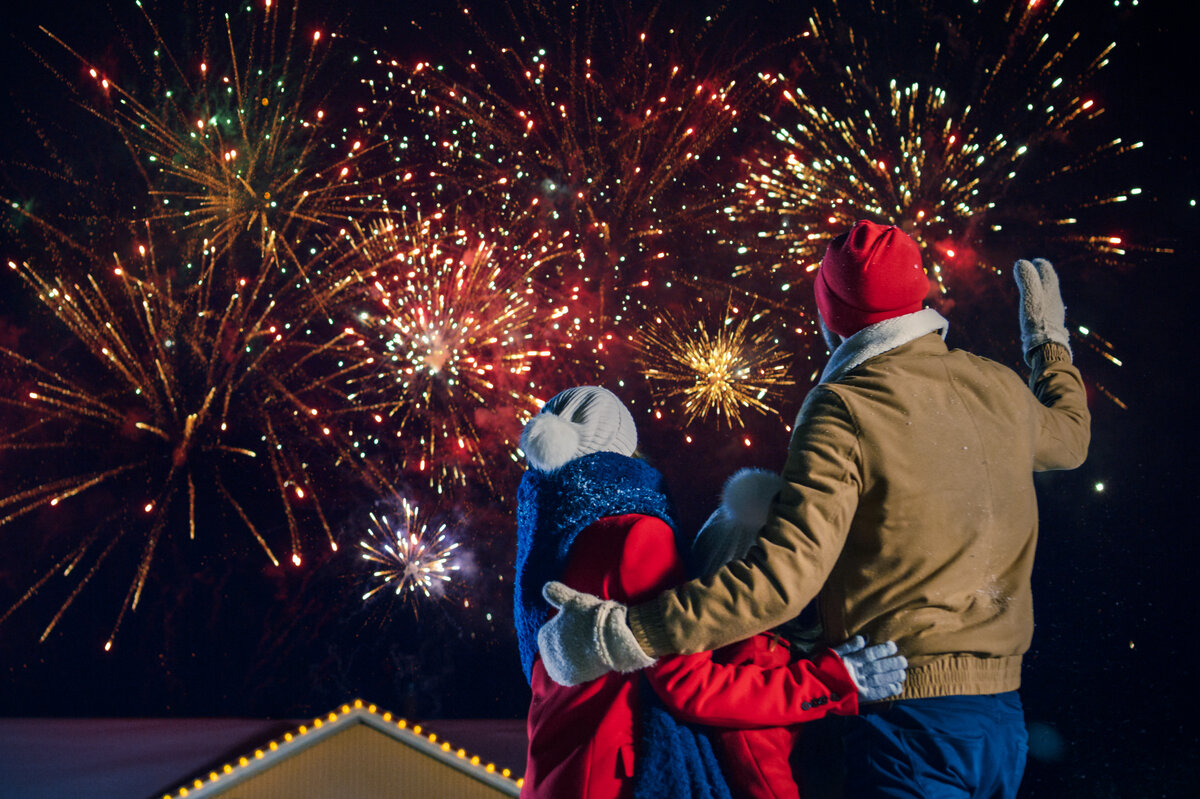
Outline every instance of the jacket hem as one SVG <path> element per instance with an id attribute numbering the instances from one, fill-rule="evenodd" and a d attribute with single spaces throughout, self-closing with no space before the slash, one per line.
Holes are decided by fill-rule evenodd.
<path id="1" fill-rule="evenodd" d="M 1003 693 L 1019 689 L 1022 656 L 994 657 L 979 657 L 971 655 L 951 655 L 909 669 L 902 694 L 896 698 L 909 699 L 959 695 L 982 695 Z"/>

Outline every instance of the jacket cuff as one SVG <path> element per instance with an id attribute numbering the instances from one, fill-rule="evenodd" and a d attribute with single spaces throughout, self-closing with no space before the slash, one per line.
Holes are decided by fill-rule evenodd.
<path id="1" fill-rule="evenodd" d="M 641 645 L 631 633 L 627 623 L 628 613 L 627 608 L 615 602 L 610 612 L 611 624 L 603 620 L 598 626 L 606 632 L 602 637 L 607 654 L 606 660 L 617 672 L 629 673 L 654 665 L 655 658 L 646 654 Z"/>
<path id="2" fill-rule="evenodd" d="M 815 673 L 819 675 L 822 682 L 831 692 L 830 699 L 832 705 L 829 712 L 841 715 L 856 715 L 859 711 L 858 692 L 847 667 L 840 657 L 830 649 L 820 650 L 811 657 Z"/>
<path id="3" fill-rule="evenodd" d="M 627 608 L 626 622 L 640 648 L 651 658 L 656 658 L 666 654 L 672 654 L 666 644 L 662 616 L 654 602 L 649 602 Z"/>
<path id="4" fill-rule="evenodd" d="M 1059 342 L 1049 341 L 1035 348 L 1028 353 L 1028 363 L 1035 372 L 1043 370 L 1049 362 L 1058 361 L 1072 362 L 1072 357 L 1070 349 Z"/>

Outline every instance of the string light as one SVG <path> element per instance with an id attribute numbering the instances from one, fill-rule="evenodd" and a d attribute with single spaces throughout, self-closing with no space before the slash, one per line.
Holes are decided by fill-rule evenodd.
<path id="1" fill-rule="evenodd" d="M 391 712 L 382 711 L 374 704 L 367 704 L 361 699 L 356 699 L 321 717 L 314 718 L 311 727 L 302 724 L 294 731 L 285 733 L 281 740 L 272 740 L 263 748 L 256 748 L 251 756 L 240 756 L 237 761 L 224 764 L 220 770 L 210 770 L 206 781 L 198 778 L 189 783 L 162 795 L 162 799 L 182 799 L 197 790 L 203 789 L 228 779 L 240 777 L 243 770 L 253 765 L 259 769 L 258 763 L 276 757 L 286 756 L 288 747 L 299 743 L 318 730 L 327 735 L 332 734 L 331 725 L 342 726 L 361 720 L 403 742 L 425 744 L 415 748 L 446 765 L 468 773 L 473 773 L 484 781 L 502 779 L 504 783 L 490 783 L 498 787 L 507 784 L 515 795 L 523 785 L 523 778 L 513 779 L 511 769 L 498 768 L 495 763 L 485 762 L 479 757 L 439 739 L 436 733 L 424 732 L 421 725 L 410 726 L 405 718 L 396 719 Z"/>

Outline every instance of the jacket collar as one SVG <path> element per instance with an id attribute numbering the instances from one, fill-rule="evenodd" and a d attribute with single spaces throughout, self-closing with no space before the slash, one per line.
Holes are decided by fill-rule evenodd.
<path id="1" fill-rule="evenodd" d="M 935 310 L 926 308 L 919 311 L 885 320 L 864 328 L 842 342 L 840 346 L 834 351 L 821 376 L 821 382 L 835 382 L 855 368 L 870 359 L 932 332 L 939 332 L 944 340 L 948 329 L 949 322 Z"/>

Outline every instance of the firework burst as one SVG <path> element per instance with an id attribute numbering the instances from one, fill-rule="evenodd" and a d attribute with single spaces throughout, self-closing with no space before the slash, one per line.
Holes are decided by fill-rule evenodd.
<path id="1" fill-rule="evenodd" d="M 19 455 L 25 462 L 17 484 L 0 499 L 0 527 L 34 514 L 41 520 L 69 502 L 107 509 L 2 617 L 1 622 L 58 576 L 79 577 L 44 632 L 44 640 L 100 567 L 122 547 L 138 550 L 136 571 L 107 642 L 110 646 L 128 609 L 136 609 L 162 539 L 187 532 L 188 539 L 238 524 L 247 529 L 273 564 L 280 563 L 267 529 L 287 527 L 290 540 L 288 556 L 297 567 L 303 558 L 302 530 L 324 530 L 326 545 L 336 550 L 322 496 L 336 481 L 350 475 L 376 492 L 391 486 L 360 449 L 352 403 L 344 387 L 361 367 L 360 337 L 329 322 L 322 311 L 357 282 L 355 274 L 332 263 L 314 272 L 324 280 L 318 292 L 311 282 L 277 280 L 283 268 L 275 255 L 265 256 L 258 274 L 225 290 L 213 276 L 220 265 L 210 257 L 197 275 L 182 276 L 177 264 L 162 269 L 150 244 L 140 244 L 133 255 L 77 279 L 45 275 L 28 263 L 8 263 L 67 336 L 68 346 L 53 355 L 0 349 L 0 372 L 15 389 L 0 397 L 19 421 L 0 435 L 0 452 Z"/>
<path id="2" fill-rule="evenodd" d="M 101 97 L 83 101 L 92 112 L 118 130 L 148 184 L 151 210 L 142 218 L 167 221 L 210 254 L 223 255 L 243 236 L 255 242 L 261 254 L 278 249 L 296 269 L 307 260 L 294 252 L 310 231 L 342 224 L 347 217 L 380 203 L 379 188 L 389 170 L 378 163 L 362 168 L 371 147 L 360 135 L 351 135 L 327 118 L 329 42 L 338 36 L 302 30 L 294 4 L 290 15 L 268 2 L 264 8 L 245 7 L 220 23 L 203 23 L 198 41 L 186 48 L 173 48 L 149 11 L 142 10 L 152 46 L 151 54 L 130 51 L 141 72 L 126 83 L 94 65 L 51 32 L 45 32 L 84 63 Z"/>
<path id="3" fill-rule="evenodd" d="M 1125 255 L 1130 245 L 1120 236 L 1084 232 L 1086 211 L 1138 196 L 1138 187 L 1098 192 L 1094 180 L 1080 190 L 1070 184 L 1107 160 L 1142 146 L 1116 138 L 1082 153 L 1065 153 L 1062 142 L 1084 140 L 1103 110 L 1085 91 L 1093 76 L 1107 64 L 1113 43 L 1079 65 L 1080 34 L 1063 39 L 1052 34 L 1060 3 L 1002 0 L 973 4 L 951 18 L 925 2 L 887 2 L 870 9 L 870 24 L 856 25 L 858 10 L 832 0 L 810 18 L 797 80 L 774 74 L 761 76 L 780 100 L 780 111 L 768 119 L 775 141 L 746 162 L 748 172 L 731 215 L 762 230 L 755 246 L 741 271 L 767 270 L 779 274 L 786 285 L 816 268 L 828 240 L 864 217 L 899 225 L 918 241 L 942 293 L 947 292 L 947 276 L 979 268 L 998 271 L 986 251 L 998 241 L 1066 241 L 1106 263 Z M 1054 198 L 1070 197 L 1070 205 L 1059 205 Z"/>
<path id="4" fill-rule="evenodd" d="M 396 596 L 400 596 L 407 600 L 413 600 L 419 595 L 429 598 L 443 595 L 446 587 L 461 566 L 455 561 L 455 552 L 461 544 L 448 541 L 446 533 L 447 524 L 443 523 L 434 531 L 421 517 L 419 509 L 405 498 L 401 501 L 402 519 L 398 514 L 395 528 L 386 515 L 369 514 L 371 523 L 367 530 L 368 538 L 359 541 L 363 559 L 378 566 L 372 575 L 379 583 L 362 595 L 364 601 L 386 588 L 391 588 Z"/>
<path id="5" fill-rule="evenodd" d="M 731 58 L 720 57 L 701 32 L 691 37 L 653 11 L 644 12 L 618 2 L 551 3 L 515 2 L 506 5 L 508 26 L 485 25 L 465 8 L 462 17 L 470 34 L 464 55 L 447 66 L 424 62 L 406 68 L 398 61 L 380 61 L 388 77 L 372 83 L 381 104 L 397 110 L 376 116 L 396 120 L 408 118 L 425 133 L 403 138 L 421 169 L 472 208 L 536 214 L 547 231 L 568 231 L 583 256 L 573 274 L 560 269 L 559 279 L 578 283 L 591 302 L 588 336 L 596 343 L 608 328 L 645 305 L 677 265 L 682 240 L 693 248 L 727 201 L 732 182 L 714 177 L 725 169 L 718 147 L 735 135 L 746 106 L 762 92 L 756 81 L 738 82 L 732 78 Z"/>
<path id="6" fill-rule="evenodd" d="M 532 394 L 538 372 L 548 371 L 561 341 L 572 326 L 569 299 L 551 302 L 533 278 L 551 262 L 576 256 L 561 236 L 554 242 L 540 229 L 525 237 L 505 227 L 476 230 L 440 212 L 411 222 L 388 216 L 348 234 L 366 292 L 365 307 L 354 320 L 366 343 L 360 356 L 369 358 L 371 371 L 360 378 L 356 400 L 382 420 L 386 416 L 396 439 L 410 450 L 401 466 L 424 476 L 441 492 L 448 483 L 463 483 L 472 475 L 494 487 L 490 474 L 496 467 L 494 452 L 504 450 L 515 458 L 515 440 L 521 420 L 537 410 L 539 402 Z"/>
<path id="7" fill-rule="evenodd" d="M 765 314 L 745 314 L 728 304 L 719 320 L 692 321 L 663 314 L 641 328 L 634 340 L 637 362 L 653 393 L 661 399 L 678 399 L 687 424 L 712 414 L 731 425 L 742 426 L 742 410 L 752 409 L 765 414 L 779 413 L 770 403 L 779 390 L 794 383 L 788 376 L 788 354 L 773 331 L 762 327 Z"/>

